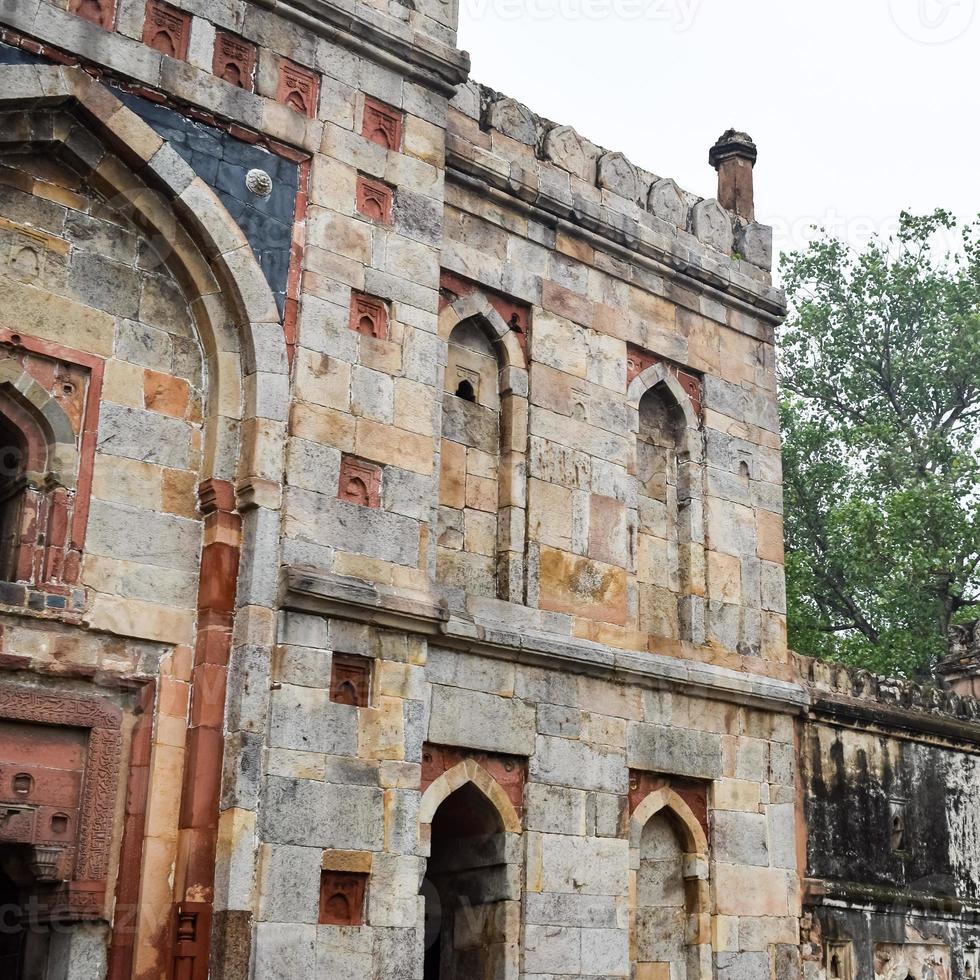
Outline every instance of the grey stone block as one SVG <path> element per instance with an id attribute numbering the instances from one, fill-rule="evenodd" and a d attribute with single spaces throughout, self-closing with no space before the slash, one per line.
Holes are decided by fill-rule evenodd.
<path id="1" fill-rule="evenodd" d="M 102 402 L 99 426 L 98 452 L 119 456 L 183 470 L 190 469 L 192 434 L 191 426 L 181 420 L 153 412 Z"/>
<path id="2" fill-rule="evenodd" d="M 335 756 L 356 755 L 358 736 L 358 709 L 329 701 L 327 690 L 300 687 L 284 684 L 280 690 L 271 693 L 269 742 L 270 746 L 304 751 L 319 752 Z"/>
<path id="3" fill-rule="evenodd" d="M 533 707 L 516 698 L 504 698 L 489 694 L 436 685 L 432 689 L 431 714 L 429 722 L 429 740 L 437 744 L 460 745 L 472 748 L 528 756 L 534 751 L 535 729 L 535 713 Z"/>
<path id="4" fill-rule="evenodd" d="M 298 977 L 309 977 L 314 976 L 317 926 L 310 924 L 270 922 L 257 924 L 254 943 L 254 975 L 265 980 L 293 980 Z"/>
<path id="5" fill-rule="evenodd" d="M 332 784 L 274 776 L 268 776 L 263 793 L 263 804 L 260 811 L 260 831 L 265 841 L 354 850 L 381 850 L 384 838 L 383 813 L 383 792 L 375 787 Z"/>
<path id="6" fill-rule="evenodd" d="M 687 730 L 671 727 L 631 722 L 628 728 L 627 762 L 632 767 L 657 772 L 690 776 L 703 779 L 717 779 L 722 777 L 722 758 L 721 737 L 717 734 Z"/>
<path id="7" fill-rule="evenodd" d="M 584 789 L 604 791 L 619 794 L 626 794 L 628 786 L 628 773 L 622 753 L 612 748 L 597 746 L 569 739 L 542 735 L 538 737 L 535 751 L 530 761 L 529 771 L 532 779 L 542 782 Z"/>
<path id="8" fill-rule="evenodd" d="M 201 531 L 199 522 L 92 498 L 86 547 L 90 553 L 122 561 L 130 561 L 145 565 L 187 571 L 193 571 L 198 565 L 201 541 Z"/>
<path id="9" fill-rule="evenodd" d="M 713 855 L 719 862 L 764 867 L 769 865 L 769 856 L 767 822 L 766 816 L 762 814 L 723 810 L 715 810 L 712 820 Z"/>
<path id="10" fill-rule="evenodd" d="M 318 916 L 319 883 L 322 848 L 277 844 L 267 844 L 262 847 L 259 884 L 259 920 L 267 922 L 296 923 L 316 923 Z"/>

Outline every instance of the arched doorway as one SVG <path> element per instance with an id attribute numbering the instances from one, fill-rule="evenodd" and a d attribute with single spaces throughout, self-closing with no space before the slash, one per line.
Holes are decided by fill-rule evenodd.
<path id="1" fill-rule="evenodd" d="M 437 803 L 429 825 L 431 848 L 421 889 L 425 909 L 424 934 L 424 980 L 500 980 L 513 974 L 517 964 L 520 881 L 519 866 L 515 863 L 514 810 L 504 814 L 477 784 L 468 780 Z M 428 793 L 446 789 L 433 785 Z"/>

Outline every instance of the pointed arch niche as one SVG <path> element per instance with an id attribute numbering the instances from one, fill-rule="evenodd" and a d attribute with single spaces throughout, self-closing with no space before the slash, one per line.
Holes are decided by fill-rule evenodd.
<path id="1" fill-rule="evenodd" d="M 508 977 L 517 975 L 522 870 L 520 860 L 520 816 L 508 796 L 485 768 L 468 758 L 439 776 L 424 792 L 420 807 L 420 852 L 428 859 L 420 889 L 425 915 L 417 930 L 424 949 L 424 980 L 456 980 L 463 977 Z"/>
<path id="2" fill-rule="evenodd" d="M 484 293 L 475 289 L 445 305 L 439 317 L 439 336 L 448 344 L 444 380 L 440 465 L 439 517 L 436 538 L 436 577 L 453 595 L 475 594 L 523 603 L 526 513 L 526 470 L 528 373 L 524 352 L 514 333 Z"/>
<path id="3" fill-rule="evenodd" d="M 635 896 L 631 919 L 631 956 L 636 976 L 655 977 L 659 980 L 707 980 L 711 977 L 710 902 L 708 883 L 708 848 L 705 832 L 689 805 L 668 784 L 644 796 L 630 818 L 631 895 Z"/>
<path id="4" fill-rule="evenodd" d="M 702 433 L 700 419 L 690 391 L 678 380 L 678 372 L 662 362 L 648 363 L 629 383 L 627 395 L 635 441 L 632 473 L 635 477 L 636 523 L 636 572 L 638 591 L 638 629 L 651 635 L 700 643 L 705 641 L 705 573 Z"/>

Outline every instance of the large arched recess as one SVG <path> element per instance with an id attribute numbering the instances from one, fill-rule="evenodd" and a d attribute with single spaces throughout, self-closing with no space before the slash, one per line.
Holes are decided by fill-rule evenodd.
<path id="1" fill-rule="evenodd" d="M 227 617 L 234 620 L 234 636 L 247 638 L 248 650 L 272 647 L 276 574 L 278 565 L 278 488 L 281 474 L 289 386 L 285 338 L 271 290 L 240 228 L 211 190 L 164 140 L 112 94 L 111 91 L 79 68 L 40 65 L 0 65 L 0 152 L 16 152 L 18 148 L 54 153 L 87 179 L 92 189 L 125 214 L 152 242 L 178 280 L 193 311 L 206 359 L 209 394 L 206 410 L 201 506 L 215 526 L 240 537 L 236 596 L 234 581 L 227 590 L 235 596 Z M 192 678 L 192 706 L 196 698 L 212 726 L 196 747 L 189 736 L 180 804 L 179 837 L 173 842 L 173 888 L 168 901 L 197 918 L 197 954 L 207 957 L 211 912 L 216 892 L 222 909 L 242 910 L 246 918 L 251 896 L 234 894 L 228 884 L 230 859 L 218 848 L 217 860 L 209 860 L 217 842 L 228 835 L 219 830 L 218 799 L 221 796 L 221 827 L 235 825 L 240 844 L 241 827 L 255 825 L 247 811 L 256 805 L 239 789 L 238 755 L 246 752 L 250 734 L 234 730 L 246 727 L 234 703 L 224 704 L 225 683 L 197 670 L 206 665 L 199 653 Z M 172 964 L 173 909 L 147 900 L 142 889 L 135 898 L 135 937 L 126 974 L 167 975 Z M 147 850 L 142 848 L 142 828 L 127 827 L 122 847 L 146 868 Z M 247 686 L 232 676 L 244 668 L 246 639 L 241 659 L 233 646 L 228 668 L 227 690 L 243 690 Z M 250 681 L 261 687 L 263 679 L 253 677 L 258 665 L 269 659 L 250 657 Z M 253 716 L 250 731 L 260 731 Z"/>

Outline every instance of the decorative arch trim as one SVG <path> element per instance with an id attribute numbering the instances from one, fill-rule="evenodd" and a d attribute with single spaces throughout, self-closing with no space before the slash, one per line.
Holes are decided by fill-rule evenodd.
<path id="1" fill-rule="evenodd" d="M 505 833 L 519 834 L 521 830 L 521 822 L 516 810 L 504 791 L 487 770 L 471 759 L 467 759 L 448 770 L 436 779 L 426 790 L 421 799 L 419 815 L 420 827 L 430 828 L 439 806 L 452 794 L 467 784 L 472 784 L 494 807 L 501 819 Z"/>
<path id="2" fill-rule="evenodd" d="M 438 332 L 440 338 L 447 342 L 454 328 L 466 320 L 476 320 L 480 325 L 501 356 L 503 368 L 514 368 L 527 373 L 527 361 L 524 352 L 513 331 L 493 306 L 485 293 L 475 288 L 445 306 L 439 315 Z"/>
<path id="3" fill-rule="evenodd" d="M 649 794 L 635 810 L 630 820 L 630 848 L 639 851 L 643 831 L 649 821 L 658 813 L 668 810 L 675 819 L 684 839 L 685 850 L 688 857 L 700 860 L 686 862 L 692 874 L 685 873 L 686 877 L 707 878 L 708 842 L 703 829 L 690 807 L 676 792 L 665 786 Z"/>
<path id="4" fill-rule="evenodd" d="M 688 395 L 677 379 L 660 364 L 655 364 L 648 367 L 633 379 L 627 390 L 627 403 L 635 410 L 631 417 L 634 432 L 638 430 L 638 412 L 642 398 L 650 390 L 659 385 L 665 386 L 684 415 L 686 429 L 695 432 L 700 429 L 700 422 Z M 693 441 L 688 437 L 687 442 Z"/>

